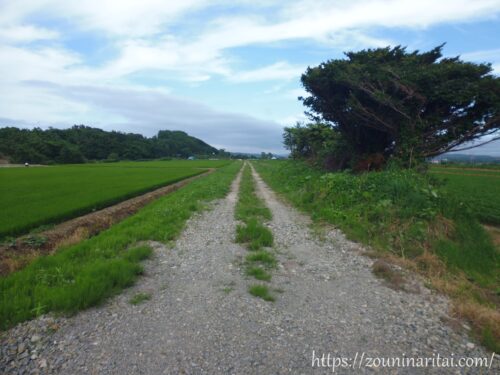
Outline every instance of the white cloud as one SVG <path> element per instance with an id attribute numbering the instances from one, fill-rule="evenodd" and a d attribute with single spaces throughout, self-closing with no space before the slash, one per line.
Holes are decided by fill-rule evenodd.
<path id="1" fill-rule="evenodd" d="M 174 38 L 165 38 L 163 41 L 154 43 L 141 40 L 133 40 L 123 43 L 120 54 L 116 59 L 111 61 L 101 68 L 95 70 L 99 76 L 106 77 L 115 77 L 117 78 L 143 70 L 173 71 L 177 73 L 182 73 L 188 81 L 205 80 L 212 74 L 228 74 L 228 69 L 225 61 L 220 55 L 218 51 L 207 51 L 207 53 L 183 44 Z"/>
<path id="2" fill-rule="evenodd" d="M 297 79 L 305 70 L 305 66 L 293 66 L 284 61 L 281 61 L 258 69 L 234 73 L 228 78 L 234 82 L 251 82 L 273 80 L 286 80 Z"/>
<path id="3" fill-rule="evenodd" d="M 340 30 L 328 34 L 321 40 L 327 44 L 333 46 L 344 51 L 352 51 L 365 48 L 370 48 L 383 47 L 398 44 L 391 39 L 375 37 L 369 34 L 369 31 L 354 30 Z"/>
<path id="4" fill-rule="evenodd" d="M 210 46 L 214 49 L 223 49 L 260 43 L 267 43 L 295 39 L 322 39 L 333 33 L 343 33 L 351 29 L 351 36 L 359 37 L 366 42 L 379 41 L 361 32 L 364 29 L 375 27 L 425 28 L 433 24 L 455 21 L 464 21 L 484 17 L 492 17 L 500 11 L 500 0 L 478 0 L 473 2 L 466 0 L 444 0 L 437 2 L 433 0 L 385 0 L 331 1 L 315 1 L 306 1 L 287 2 L 279 15 L 279 20 L 268 21 L 260 17 L 251 17 L 247 16 L 219 18 L 216 22 L 209 25 L 210 31 L 204 34 L 194 45 L 201 46 Z"/>
<path id="5" fill-rule="evenodd" d="M 62 81 L 66 81 L 69 77 L 69 70 L 81 63 L 80 57 L 76 54 L 60 48 L 55 48 L 47 47 L 34 49 L 4 45 L 0 46 L 0 70 L 3 74 L 0 77 L 0 83 L 3 86 L 8 83 L 14 84 L 24 80 L 37 79 L 41 78 L 57 82 Z"/>
<path id="6" fill-rule="evenodd" d="M 23 43 L 44 40 L 56 39 L 60 37 L 59 32 L 45 28 L 38 27 L 31 25 L 15 25 L 17 26 L 6 27 L 0 28 L 0 42 L 7 43 Z"/>
<path id="7" fill-rule="evenodd" d="M 71 19 L 72 24 L 83 30 L 90 30 L 103 31 L 112 35 L 134 37 L 154 34 L 162 30 L 161 28 L 187 12 L 192 11 L 207 5 L 208 0 L 191 0 L 175 1 L 153 0 L 87 0 L 83 1 L 75 0 L 18 0 L 3 2 L 0 6 L 0 24 L 16 20 L 20 21 L 33 15 L 47 15 L 54 18 Z"/>

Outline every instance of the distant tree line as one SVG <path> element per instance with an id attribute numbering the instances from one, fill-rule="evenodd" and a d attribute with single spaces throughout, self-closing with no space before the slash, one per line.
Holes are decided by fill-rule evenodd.
<path id="1" fill-rule="evenodd" d="M 57 129 L 51 128 L 44 130 L 39 128 L 29 129 L 21 129 L 13 127 L 0 128 L 0 155 L 13 163 L 82 163 L 88 161 L 106 160 L 110 161 L 125 160 L 153 159 L 165 157 L 178 157 L 185 158 L 190 156 L 209 155 L 218 155 L 220 151 L 201 140 L 191 136 L 182 131 L 160 130 L 157 135 L 150 138 L 137 134 L 103 130 L 82 125 L 76 125 L 68 129 Z M 221 150 L 221 154 L 226 155 L 225 151 Z"/>
<path id="2" fill-rule="evenodd" d="M 346 53 L 346 59 L 331 60 L 309 69 L 301 76 L 302 85 L 310 95 L 305 98 L 299 98 L 308 109 L 307 113 L 313 122 L 309 124 L 300 124 L 285 129 L 284 143 L 294 157 L 311 159 L 329 169 L 340 169 L 351 168 L 359 170 L 381 169 L 389 159 L 395 161 L 402 166 L 411 167 L 428 158 L 450 151 L 458 151 L 474 147 L 499 138 L 500 122 L 500 78 L 492 74 L 491 64 L 477 64 L 463 61 L 458 58 L 442 58 L 442 45 L 427 52 L 408 52 L 402 47 L 371 49 Z M 470 141 L 478 140 L 472 147 Z"/>

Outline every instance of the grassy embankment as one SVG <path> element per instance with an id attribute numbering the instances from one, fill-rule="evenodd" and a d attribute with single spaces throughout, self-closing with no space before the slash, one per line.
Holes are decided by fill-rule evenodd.
<path id="1" fill-rule="evenodd" d="M 270 186 L 302 210 L 310 214 L 315 221 L 331 223 L 343 230 L 349 238 L 371 246 L 378 257 L 384 257 L 425 275 L 433 287 L 451 296 L 454 303 L 454 312 L 470 321 L 477 336 L 489 348 L 498 352 L 500 341 L 499 285 L 500 280 L 499 254 L 488 235 L 465 203 L 456 195 L 444 188 L 436 188 L 432 177 L 407 170 L 396 170 L 355 175 L 347 173 L 326 173 L 313 169 L 301 162 L 283 161 L 256 162 L 257 170 Z"/>
<path id="2" fill-rule="evenodd" d="M 235 217 L 244 224 L 237 225 L 236 242 L 240 243 L 244 243 L 250 252 L 245 259 L 245 273 L 249 276 L 261 281 L 269 282 L 271 279 L 270 271 L 276 267 L 276 259 L 272 253 L 265 249 L 273 246 L 273 237 L 272 233 L 263 223 L 271 219 L 271 213 L 262 200 L 255 194 L 255 182 L 251 173 L 250 167 L 246 165 L 243 171 L 240 187 L 239 195 L 239 199 L 236 206 Z M 250 293 L 267 301 L 274 301 L 275 299 L 271 294 L 267 285 L 263 284 L 254 284 L 249 287 Z"/>
<path id="3" fill-rule="evenodd" d="M 143 241 L 151 240 L 166 242 L 173 240 L 182 230 L 186 221 L 194 212 L 205 208 L 205 202 L 224 197 L 229 190 L 230 184 L 242 164 L 236 162 L 218 170 L 209 176 L 204 177 L 169 195 L 163 197 L 146 206 L 137 213 L 96 236 L 75 245 L 61 248 L 56 254 L 40 257 L 23 269 L 6 277 L 0 278 L 0 329 L 6 329 L 20 322 L 50 311 L 72 313 L 98 304 L 108 297 L 131 285 L 142 271 L 140 261 L 148 257 L 152 251 Z"/>
<path id="4" fill-rule="evenodd" d="M 0 206 L 2 210 L 0 217 L 0 238 L 22 234 L 38 226 L 60 222 L 104 207 L 204 172 L 210 166 L 217 167 L 221 165 L 221 161 L 156 161 L 151 162 L 132 162 L 44 167 L 36 168 L 0 168 Z"/>

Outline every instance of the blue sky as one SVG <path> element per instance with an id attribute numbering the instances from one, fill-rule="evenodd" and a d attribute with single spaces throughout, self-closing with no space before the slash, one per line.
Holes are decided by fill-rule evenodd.
<path id="1" fill-rule="evenodd" d="M 314 66 L 328 59 L 341 58 L 343 51 L 400 44 L 412 49 L 427 50 L 446 41 L 444 52 L 447 56 L 461 55 L 466 60 L 492 63 L 496 74 L 500 74 L 500 0 L 419 0 L 279 1 L 271 0 L 186 0 L 182 1 L 150 0 L 135 1 L 123 0 L 0 0 L 0 125 L 55 127 L 65 128 L 76 123 L 152 136 L 160 129 L 181 129 L 214 145 L 231 151 L 283 153 L 281 134 L 283 127 L 305 119 L 302 105 L 296 98 L 304 93 L 300 84 L 300 75 L 309 66 Z M 470 152 L 500 155 L 500 143 L 496 142 Z"/>

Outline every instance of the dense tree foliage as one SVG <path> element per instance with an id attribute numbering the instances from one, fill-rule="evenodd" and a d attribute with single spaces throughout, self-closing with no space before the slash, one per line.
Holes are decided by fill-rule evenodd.
<path id="1" fill-rule="evenodd" d="M 65 130 L 51 128 L 44 130 L 37 128 L 31 130 L 8 127 L 0 129 L 0 154 L 14 163 L 80 163 L 92 160 L 108 160 L 112 161 L 125 159 L 129 160 L 148 159 L 167 157 L 186 157 L 194 155 L 215 155 L 219 151 L 204 142 L 181 131 L 162 130 L 154 137 L 148 138 L 138 134 L 105 131 L 100 129 L 79 125 Z"/>
<path id="2" fill-rule="evenodd" d="M 311 160 L 314 163 L 323 168 L 331 170 L 342 169 L 348 166 L 352 153 L 348 144 L 343 138 L 340 132 L 329 125 L 321 123 L 312 123 L 304 125 L 298 122 L 294 127 L 286 127 L 283 134 L 285 147 L 290 150 L 292 158 L 302 158 Z"/>
<path id="3" fill-rule="evenodd" d="M 303 86 L 310 96 L 301 99 L 314 120 L 327 123 L 343 137 L 358 160 L 367 155 L 379 154 L 385 158 L 398 157 L 408 165 L 417 160 L 466 147 L 467 143 L 481 137 L 498 135 L 500 127 L 500 78 L 491 74 L 491 64 L 477 64 L 463 61 L 458 58 L 442 58 L 442 45 L 422 54 L 418 51 L 410 53 L 399 46 L 346 53 L 346 59 L 331 60 L 316 67 L 308 68 L 301 78 Z M 314 149 L 313 145 L 299 146 L 294 143 L 294 147 Z"/>

